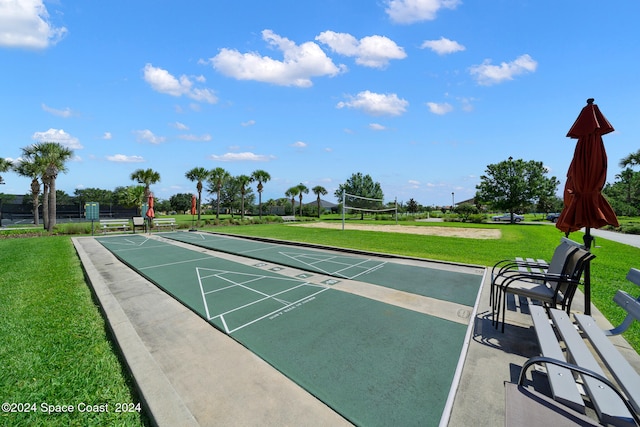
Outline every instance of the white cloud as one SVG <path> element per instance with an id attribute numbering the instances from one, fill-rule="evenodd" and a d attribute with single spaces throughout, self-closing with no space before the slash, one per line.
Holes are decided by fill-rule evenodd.
<path id="1" fill-rule="evenodd" d="M 42 0 L 2 0 L 0 3 L 0 46 L 15 48 L 43 49 L 55 44 L 63 38 L 68 30 L 64 27 L 55 28 L 49 20 L 49 14 Z"/>
<path id="2" fill-rule="evenodd" d="M 430 112 L 439 115 L 443 115 L 453 111 L 453 107 L 450 104 L 446 103 L 440 103 L 428 102 L 425 104 L 429 107 Z"/>
<path id="3" fill-rule="evenodd" d="M 458 52 L 467 49 L 462 45 L 455 41 L 442 37 L 438 40 L 425 40 L 420 47 L 424 49 L 424 48 L 428 48 L 435 52 L 439 55 L 443 55 Z"/>
<path id="4" fill-rule="evenodd" d="M 486 60 L 480 65 L 472 66 L 469 73 L 476 78 L 478 84 L 487 86 L 500 83 L 506 80 L 512 80 L 514 76 L 534 72 L 537 67 L 537 62 L 530 57 L 527 53 L 520 56 L 513 61 L 509 62 L 503 62 L 499 65 L 491 65 L 491 60 Z"/>
<path id="5" fill-rule="evenodd" d="M 303 148 L 307 147 L 307 144 L 305 142 L 301 141 L 296 141 L 295 143 L 291 144 L 292 147 L 299 148 Z"/>
<path id="6" fill-rule="evenodd" d="M 50 107 L 43 103 L 44 104 L 41 104 L 42 109 L 47 112 L 59 117 L 68 118 L 74 115 L 74 114 L 70 108 L 68 107 L 62 110 Z"/>
<path id="7" fill-rule="evenodd" d="M 279 60 L 253 52 L 243 54 L 236 50 L 224 48 L 214 57 L 209 60 L 214 68 L 219 72 L 227 76 L 240 80 L 252 80 L 284 86 L 309 87 L 313 85 L 311 78 L 318 76 L 335 76 L 341 72 L 342 68 L 335 65 L 316 43 L 308 42 L 298 45 L 286 38 L 280 36 L 269 30 L 262 30 L 262 36 L 265 42 L 283 52 L 283 60 Z"/>
<path id="8" fill-rule="evenodd" d="M 177 121 L 170 125 L 179 130 L 188 130 L 189 128 L 188 126 L 180 122 L 177 122 Z"/>
<path id="9" fill-rule="evenodd" d="M 205 142 L 210 141 L 212 138 L 210 134 L 197 135 L 189 134 L 182 134 L 184 135 L 179 135 L 178 138 L 182 140 L 192 141 Z"/>
<path id="10" fill-rule="evenodd" d="M 110 140 L 112 139 L 112 135 L 110 131 L 109 133 L 108 131 L 104 133 L 102 139 L 106 140 Z"/>
<path id="11" fill-rule="evenodd" d="M 396 116 L 403 114 L 408 106 L 408 101 L 401 99 L 395 94 L 380 94 L 371 92 L 367 90 L 359 93 L 355 96 L 347 96 L 350 100 L 346 102 L 339 102 L 336 108 L 343 108 L 347 107 L 361 110 L 366 113 L 375 116 L 387 115 Z"/>
<path id="12" fill-rule="evenodd" d="M 380 124 L 376 123 L 370 123 L 369 126 L 370 129 L 376 131 L 381 131 L 386 130 L 386 127 Z"/>
<path id="13" fill-rule="evenodd" d="M 164 69 L 156 67 L 149 63 L 144 66 L 144 80 L 151 85 L 152 89 L 158 92 L 177 97 L 186 96 L 198 102 L 205 102 L 210 104 L 214 104 L 218 101 L 212 90 L 204 88 L 194 88 L 191 80 L 188 76 L 184 75 L 177 78 Z M 198 83 L 204 82 L 204 77 L 200 76 L 195 78 Z"/>
<path id="14" fill-rule="evenodd" d="M 54 129 L 52 128 L 44 132 L 36 132 L 32 135 L 32 139 L 38 142 L 54 142 L 58 143 L 67 148 L 72 149 L 82 149 L 83 147 L 79 142 L 78 138 L 72 136 L 61 129 Z"/>
<path id="15" fill-rule="evenodd" d="M 242 121 L 241 126 L 246 127 L 252 126 L 256 124 L 255 120 L 249 120 L 245 122 L 243 122 Z"/>
<path id="16" fill-rule="evenodd" d="M 442 8 L 455 9 L 460 2 L 459 0 L 387 0 L 387 7 L 385 11 L 393 22 L 404 24 L 409 24 L 429 20 L 434 20 L 438 11 Z"/>
<path id="17" fill-rule="evenodd" d="M 318 41 L 329 46 L 331 50 L 339 54 L 351 57 L 356 57 L 356 64 L 374 68 L 382 68 L 387 66 L 390 60 L 395 59 L 403 59 L 407 56 L 403 48 L 398 46 L 395 42 L 386 37 L 377 35 L 365 37 L 358 41 L 355 37 L 347 33 L 338 33 L 331 31 L 325 31 L 315 38 Z"/>
<path id="18" fill-rule="evenodd" d="M 275 157 L 271 155 L 260 155 L 249 152 L 242 152 L 240 153 L 228 153 L 221 155 L 211 155 L 210 158 L 215 161 L 230 162 L 240 162 L 244 161 L 259 162 L 264 162 L 269 161 L 275 159 Z"/>
<path id="19" fill-rule="evenodd" d="M 136 136 L 138 142 L 142 142 L 145 141 L 154 144 L 159 144 L 166 141 L 166 137 L 157 136 L 147 129 L 143 130 L 138 130 L 132 131 Z"/>
<path id="20" fill-rule="evenodd" d="M 121 163 L 137 163 L 144 162 L 144 158 L 140 156 L 129 156 L 122 154 L 114 154 L 116 155 L 106 157 L 108 161 L 116 162 Z"/>

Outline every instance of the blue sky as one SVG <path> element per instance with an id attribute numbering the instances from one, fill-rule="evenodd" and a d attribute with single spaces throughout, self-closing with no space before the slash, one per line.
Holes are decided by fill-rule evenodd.
<path id="1" fill-rule="evenodd" d="M 387 200 L 415 200 L 424 205 L 445 205 L 471 198 L 487 165 L 512 158 L 542 161 L 563 184 L 576 142 L 565 135 L 590 96 L 617 131 L 604 137 L 609 159 L 608 181 L 614 181 L 620 158 L 640 149 L 638 21 L 640 2 L 631 1 L 608 4 L 593 0 L 541 1 L 376 0 L 272 1 L 244 0 L 137 1 L 0 0 L 0 103 L 4 124 L 0 133 L 0 157 L 17 160 L 21 148 L 40 141 L 56 141 L 73 149 L 75 156 L 57 182 L 58 188 L 72 194 L 76 188 L 128 186 L 133 170 L 153 168 L 162 178 L 152 189 L 157 197 L 165 199 L 176 193 L 195 193 L 195 185 L 183 176 L 191 167 L 224 168 L 235 176 L 265 169 L 273 178 L 265 186 L 262 200 L 284 197 L 285 190 L 299 183 L 327 188 L 330 201 L 336 188 L 354 173 L 361 172 L 380 182 Z M 29 193 L 29 180 L 8 172 L 1 192 L 19 195 Z"/>

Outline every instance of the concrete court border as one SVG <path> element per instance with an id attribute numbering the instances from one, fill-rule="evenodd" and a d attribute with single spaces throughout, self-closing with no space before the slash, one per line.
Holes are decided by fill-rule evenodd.
<path id="1" fill-rule="evenodd" d="M 347 421 L 286 378 L 231 339 L 225 336 L 182 305 L 121 263 L 118 259 L 91 237 L 72 238 L 91 285 L 102 306 L 107 323 L 123 353 L 153 422 L 157 425 L 338 425 L 350 425 Z M 454 427 L 472 425 L 504 425 L 504 381 L 514 381 L 523 362 L 539 353 L 529 315 L 507 310 L 507 329 L 503 335 L 492 327 L 488 308 L 489 286 L 485 277 L 479 304 L 479 309 L 473 321 L 473 331 L 459 385 L 456 391 L 448 424 Z M 193 415 L 197 410 L 213 412 L 207 404 L 190 401 L 182 394 L 185 383 L 174 384 L 165 376 L 166 365 L 175 370 L 171 357 L 184 357 L 185 349 L 168 348 L 168 355 L 162 355 L 163 347 L 181 340 L 194 346 L 188 357 L 210 357 L 206 349 L 215 349 L 215 353 L 230 354 L 226 361 L 236 368 L 232 374 L 225 368 L 213 371 L 218 382 L 216 390 L 227 381 L 245 386 L 234 388 L 230 396 L 214 403 L 224 408 L 224 413 L 208 413 L 209 419 Z M 640 370 L 640 357 L 620 336 L 611 339 L 635 369 Z M 592 314 L 602 329 L 611 328 L 610 324 L 596 308 L 592 306 Z M 573 311 L 583 311 L 582 298 L 576 295 Z M 191 374 L 188 379 L 206 390 L 202 379 Z M 162 307 L 154 316 L 146 307 L 149 303 Z M 159 336 L 149 335 L 150 325 L 155 330 L 167 329 Z M 206 366 L 224 365 L 225 361 L 216 359 Z M 196 338 L 203 334 L 207 337 L 204 344 Z M 190 325 L 192 332 L 184 334 L 185 325 Z M 252 375 L 245 375 L 243 369 L 249 368 Z M 123 344 L 132 347 L 123 350 Z"/>

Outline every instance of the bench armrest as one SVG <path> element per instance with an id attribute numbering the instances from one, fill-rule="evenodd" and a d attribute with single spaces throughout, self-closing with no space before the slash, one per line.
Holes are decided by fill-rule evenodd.
<path id="1" fill-rule="evenodd" d="M 601 382 L 614 391 L 628 409 L 636 424 L 640 425 L 640 417 L 631 404 L 616 386 L 609 380 L 603 376 L 591 370 L 560 360 L 542 356 L 537 356 L 529 359 L 523 364 L 518 381 L 518 385 L 523 385 L 526 378 L 526 372 L 533 365 L 542 363 L 547 364 L 551 364 L 565 368 L 570 370 L 593 378 Z"/>

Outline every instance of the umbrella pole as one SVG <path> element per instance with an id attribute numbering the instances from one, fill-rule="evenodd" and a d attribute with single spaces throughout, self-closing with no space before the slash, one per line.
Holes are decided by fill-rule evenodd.
<path id="1" fill-rule="evenodd" d="M 584 310 L 584 314 L 590 315 L 591 298 L 590 291 L 590 262 L 587 262 L 585 266 L 584 273 L 584 304 L 585 306 Z M 585 234 L 583 238 L 585 249 L 589 250 L 594 239 L 590 232 L 590 227 L 586 227 Z"/>

